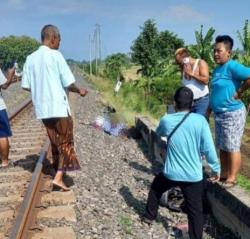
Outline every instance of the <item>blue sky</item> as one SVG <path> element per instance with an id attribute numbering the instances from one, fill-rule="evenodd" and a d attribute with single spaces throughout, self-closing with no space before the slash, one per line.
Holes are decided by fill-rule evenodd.
<path id="1" fill-rule="evenodd" d="M 159 30 L 168 30 L 174 32 L 188 44 L 195 42 L 194 30 L 199 29 L 202 23 L 205 31 L 211 26 L 216 29 L 215 35 L 220 34 L 229 34 L 234 38 L 236 47 L 240 46 L 236 32 L 243 29 L 245 19 L 250 19 L 250 1 L 246 0 L 229 1 L 227 0 L 166 0 L 62 0 L 1 0 L 0 15 L 0 37 L 11 35 L 27 35 L 40 41 L 40 31 L 43 25 L 48 24 L 53 24 L 58 26 L 61 32 L 62 40 L 60 49 L 66 58 L 72 58 L 78 60 L 88 59 L 89 55 L 89 35 L 93 34 L 96 22 L 101 25 L 102 56 L 106 56 L 117 52 L 122 52 L 126 53 L 130 51 L 130 46 L 140 32 L 140 27 L 149 18 L 154 19 Z"/>

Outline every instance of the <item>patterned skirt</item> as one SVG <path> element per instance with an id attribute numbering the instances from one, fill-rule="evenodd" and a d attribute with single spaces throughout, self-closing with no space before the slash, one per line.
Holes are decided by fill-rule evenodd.
<path id="1" fill-rule="evenodd" d="M 241 108 L 241 109 L 234 111 L 231 112 L 217 113 L 214 114 L 215 122 L 215 139 L 217 148 L 223 150 L 227 152 L 240 152 L 241 141 L 244 130 L 245 123 L 246 121 L 246 111 L 245 107 Z"/>
<path id="2" fill-rule="evenodd" d="M 71 115 L 70 117 L 43 119 L 42 121 L 46 128 L 51 144 L 52 150 L 53 162 L 55 169 L 64 172 L 68 171 L 79 170 L 80 166 L 78 161 L 74 147 L 73 136 L 73 121 Z"/>

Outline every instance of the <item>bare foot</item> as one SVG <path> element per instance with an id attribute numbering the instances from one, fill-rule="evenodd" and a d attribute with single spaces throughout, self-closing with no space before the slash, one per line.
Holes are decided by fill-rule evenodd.
<path id="1" fill-rule="evenodd" d="M 53 188 L 62 190 L 63 191 L 70 191 L 70 188 L 66 186 L 63 182 L 56 182 L 54 179 L 52 182 Z"/>
<path id="2" fill-rule="evenodd" d="M 2 167 L 7 167 L 9 163 L 8 160 L 2 160 Z"/>

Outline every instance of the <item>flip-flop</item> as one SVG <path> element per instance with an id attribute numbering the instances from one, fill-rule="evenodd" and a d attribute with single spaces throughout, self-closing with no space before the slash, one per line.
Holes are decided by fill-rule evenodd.
<path id="1" fill-rule="evenodd" d="M 226 188 L 227 189 L 234 187 L 236 184 L 237 186 L 237 181 L 225 181 L 222 183 L 222 187 Z"/>

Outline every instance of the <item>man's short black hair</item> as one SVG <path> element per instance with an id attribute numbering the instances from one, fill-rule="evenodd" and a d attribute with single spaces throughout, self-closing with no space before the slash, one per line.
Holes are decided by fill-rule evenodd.
<path id="1" fill-rule="evenodd" d="M 176 104 L 176 108 L 179 110 L 190 110 L 192 106 L 193 102 L 193 94 L 192 90 L 187 87 L 184 86 L 177 89 L 174 96 L 174 100 Z"/>
<path id="2" fill-rule="evenodd" d="M 233 49 L 233 45 L 234 43 L 232 38 L 228 35 L 220 35 L 216 37 L 215 42 L 218 43 L 224 43 L 230 51 L 231 50 Z"/>
<path id="3" fill-rule="evenodd" d="M 56 26 L 49 24 L 47 25 L 46 25 L 42 28 L 41 33 L 41 40 L 43 43 L 45 39 L 49 39 L 53 36 L 60 36 L 60 34 L 59 30 Z"/>

